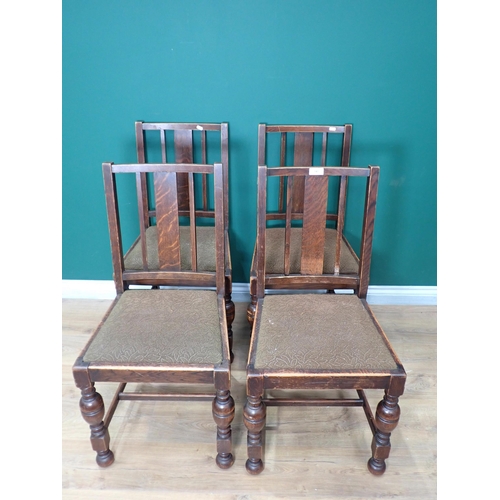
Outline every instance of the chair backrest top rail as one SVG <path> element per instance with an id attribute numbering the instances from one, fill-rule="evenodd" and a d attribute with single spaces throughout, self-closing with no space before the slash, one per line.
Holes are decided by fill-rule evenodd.
<path id="1" fill-rule="evenodd" d="M 282 125 L 269 125 L 261 124 L 266 126 L 266 132 L 272 133 L 279 132 L 288 132 L 293 133 L 302 132 L 333 133 L 344 133 L 346 128 L 350 125 Z"/>
<path id="2" fill-rule="evenodd" d="M 305 176 L 323 175 L 334 176 L 348 176 L 369 177 L 371 168 L 380 168 L 375 166 L 363 167 L 352 167 L 330 166 L 321 167 L 313 166 L 291 166 L 269 167 L 262 165 L 260 165 L 266 167 L 268 176 L 288 176 L 292 175 Z"/>
<path id="3" fill-rule="evenodd" d="M 125 164 L 117 164 L 111 163 L 112 173 L 131 173 L 152 172 L 150 173 L 159 172 L 168 172 L 187 173 L 191 172 L 196 173 L 204 173 L 209 174 L 214 172 L 214 164 L 189 164 L 185 163 L 181 164 L 177 163 L 147 163 Z M 222 163 L 218 162 L 215 165 Z"/>
<path id="4" fill-rule="evenodd" d="M 221 128 L 227 124 L 225 122 L 219 123 L 206 123 L 202 122 L 184 123 L 178 122 L 180 123 L 171 122 L 167 123 L 159 122 L 142 122 L 138 121 L 137 124 L 141 124 L 143 130 L 193 130 L 193 131 L 197 130 L 201 131 L 205 130 L 210 131 L 221 131 Z"/>

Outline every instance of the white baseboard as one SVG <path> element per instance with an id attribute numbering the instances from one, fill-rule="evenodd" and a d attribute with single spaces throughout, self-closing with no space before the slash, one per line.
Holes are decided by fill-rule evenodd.
<path id="1" fill-rule="evenodd" d="M 375 286 L 369 286 L 367 299 L 368 303 L 375 305 L 437 305 L 437 286 Z M 67 299 L 113 299 L 116 294 L 113 280 L 62 280 L 62 298 Z M 232 297 L 234 302 L 249 302 L 250 298 L 249 289 L 249 285 L 245 283 L 233 283 L 233 292 Z"/>

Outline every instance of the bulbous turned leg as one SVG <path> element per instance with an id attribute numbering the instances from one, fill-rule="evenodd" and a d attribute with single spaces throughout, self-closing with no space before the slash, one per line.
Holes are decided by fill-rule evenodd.
<path id="1" fill-rule="evenodd" d="M 251 294 L 251 301 L 247 308 L 247 319 L 250 325 L 253 326 L 255 315 L 257 300 L 257 296 L 253 294 Z"/>
<path id="2" fill-rule="evenodd" d="M 81 390 L 80 409 L 84 420 L 89 424 L 91 432 L 90 438 L 92 447 L 97 453 L 96 460 L 97 464 L 102 467 L 110 466 L 114 461 L 114 457 L 113 453 L 109 448 L 109 443 L 110 439 L 108 431 L 103 422 L 104 414 L 104 404 L 101 396 L 92 385 Z"/>
<path id="3" fill-rule="evenodd" d="M 377 407 L 375 419 L 375 425 L 377 429 L 372 441 L 372 457 L 368 462 L 368 470 L 375 475 L 382 475 L 385 471 L 386 467 L 385 460 L 389 455 L 391 446 L 390 439 L 391 432 L 396 428 L 400 417 L 400 408 L 398 404 L 398 397 L 390 395 L 386 393 L 384 397 Z"/>
<path id="4" fill-rule="evenodd" d="M 234 401 L 229 390 L 217 390 L 212 406 L 213 416 L 215 422 L 217 426 L 217 452 L 216 463 L 220 468 L 225 469 L 230 468 L 234 462 L 234 458 L 232 454 L 232 438 L 231 423 L 234 419 L 235 409 Z"/>
<path id="5" fill-rule="evenodd" d="M 247 442 L 248 458 L 246 462 L 246 470 L 251 474 L 255 475 L 261 473 L 264 468 L 263 457 L 263 429 L 265 428 L 266 416 L 266 408 L 261 397 L 248 396 L 246 404 L 243 413 L 245 426 L 247 427 Z"/>
<path id="6" fill-rule="evenodd" d="M 230 360 L 232 363 L 234 359 L 233 348 L 232 350 L 233 344 L 233 337 L 232 324 L 234 320 L 235 316 L 235 305 L 232 300 L 230 292 L 226 291 L 225 297 L 226 319 L 228 331 L 228 337 L 230 352 Z"/>

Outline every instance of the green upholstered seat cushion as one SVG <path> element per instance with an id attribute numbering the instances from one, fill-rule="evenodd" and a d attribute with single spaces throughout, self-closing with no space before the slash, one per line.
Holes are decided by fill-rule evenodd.
<path id="1" fill-rule="evenodd" d="M 123 293 L 93 339 L 84 356 L 85 362 L 123 363 L 206 364 L 219 364 L 222 360 L 222 351 L 221 332 L 217 294 L 209 290 L 130 290 Z"/>

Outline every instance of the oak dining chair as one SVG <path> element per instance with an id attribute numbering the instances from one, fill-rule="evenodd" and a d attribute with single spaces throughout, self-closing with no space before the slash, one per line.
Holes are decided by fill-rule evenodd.
<path id="1" fill-rule="evenodd" d="M 276 167 L 258 166 L 257 237 L 255 263 L 256 307 L 247 366 L 247 401 L 244 408 L 244 421 L 247 428 L 248 459 L 245 467 L 250 474 L 259 474 L 264 468 L 264 434 L 266 430 L 266 407 L 274 406 L 362 407 L 373 435 L 372 455 L 368 462 L 368 470 L 375 475 L 384 473 L 389 454 L 391 433 L 397 426 L 400 415 L 398 399 L 403 393 L 406 377 L 404 368 L 366 301 L 369 281 L 379 174 L 379 167 Z M 330 184 L 335 179 L 339 180 L 342 193 L 347 181 L 362 195 L 361 224 L 348 228 L 359 227 L 359 270 L 357 275 L 342 267 L 344 253 L 351 251 L 343 243 L 343 226 L 338 224 L 333 244 L 327 246 L 327 210 Z M 268 217 L 268 185 L 277 178 L 284 179 L 287 189 L 285 200 L 285 243 L 281 248 L 285 272 L 276 277 L 267 275 Z M 294 218 L 292 189 L 298 181 L 304 186 L 300 256 L 293 256 L 290 242 Z M 366 390 L 383 390 L 384 394 L 373 416 L 366 394 Z M 335 282 L 355 285 L 351 291 L 324 292 L 339 285 Z M 345 196 L 341 195 L 338 220 L 342 220 L 345 209 Z M 341 398 L 331 397 L 330 390 L 341 391 Z M 279 290 L 267 289 L 279 281 Z M 355 397 L 345 397 L 350 390 Z M 284 291 L 294 287 L 294 293 Z M 318 389 L 323 397 L 316 397 Z M 278 449 L 277 454 L 286 452 Z"/>
<path id="2" fill-rule="evenodd" d="M 81 391 L 80 407 L 83 418 L 90 426 L 90 439 L 99 466 L 106 467 L 113 463 L 114 455 L 110 448 L 109 424 L 120 401 L 158 401 L 181 400 L 211 401 L 216 430 L 217 465 L 225 469 L 232 465 L 231 425 L 234 415 L 234 402 L 230 392 L 230 349 L 226 316 L 225 265 L 226 261 L 225 223 L 224 168 L 222 164 L 177 164 L 155 163 L 123 164 L 103 163 L 103 171 L 116 298 L 74 364 L 73 374 L 76 385 Z M 155 206 L 156 248 L 147 238 L 146 227 L 141 226 L 138 246 L 141 264 L 131 269 L 126 268 L 120 212 L 123 207 L 128 210 L 131 200 L 119 196 L 123 178 L 130 177 L 138 179 L 147 174 L 152 176 L 152 190 L 150 194 Z M 203 220 L 195 207 L 197 181 L 199 176 L 206 176 L 207 187 L 213 189 L 214 209 L 212 220 L 215 239 L 211 257 L 198 244 L 199 219 Z M 118 384 L 115 395 L 110 402 L 106 413 L 102 396 L 96 391 L 95 383 L 114 382 Z M 185 215 L 180 209 L 177 191 L 179 174 L 187 176 L 187 188 L 190 195 Z M 137 208 L 139 220 L 146 220 L 145 206 L 139 190 Z M 208 270 L 199 264 L 204 258 L 214 260 L 214 270 Z M 188 239 L 188 248 L 183 249 L 184 230 Z M 160 289 L 137 285 L 168 285 Z M 184 262 L 184 249 L 188 255 Z"/>

